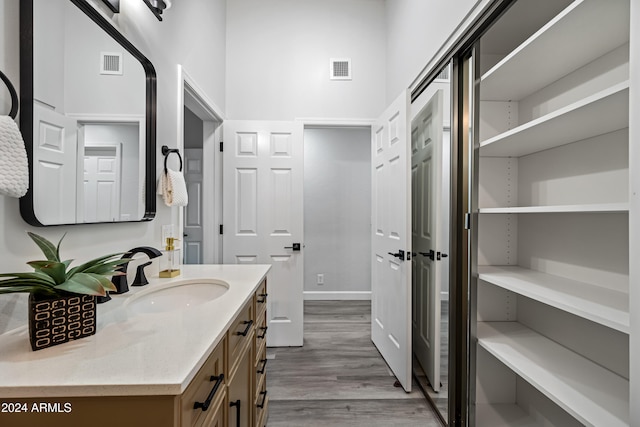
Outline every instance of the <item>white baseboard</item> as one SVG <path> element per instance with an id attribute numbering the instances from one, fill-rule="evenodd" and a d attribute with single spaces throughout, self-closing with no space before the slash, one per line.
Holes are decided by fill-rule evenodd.
<path id="1" fill-rule="evenodd" d="M 304 300 L 371 300 L 371 291 L 304 291 L 303 296 Z"/>

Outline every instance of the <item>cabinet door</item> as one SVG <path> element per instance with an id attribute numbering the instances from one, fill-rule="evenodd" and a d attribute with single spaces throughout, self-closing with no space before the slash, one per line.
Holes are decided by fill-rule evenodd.
<path id="1" fill-rule="evenodd" d="M 254 390 L 252 382 L 252 350 L 251 346 L 247 346 L 241 356 L 238 367 L 229 384 L 228 393 L 229 397 L 228 418 L 228 427 L 247 427 L 251 426 L 252 408 L 254 394 Z"/>

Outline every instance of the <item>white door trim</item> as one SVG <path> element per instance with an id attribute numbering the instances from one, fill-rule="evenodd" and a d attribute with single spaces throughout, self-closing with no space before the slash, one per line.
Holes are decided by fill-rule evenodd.
<path id="1" fill-rule="evenodd" d="M 193 78 L 189 74 L 182 65 L 178 64 L 177 69 L 178 78 L 177 109 L 177 148 L 184 153 L 184 107 L 186 106 L 204 122 L 203 161 L 203 194 L 213 194 L 215 197 L 203 197 L 203 212 L 213 212 L 213 217 L 206 215 L 203 219 L 203 235 L 204 239 L 203 252 L 203 264 L 221 263 L 222 257 L 222 243 L 217 230 L 218 226 L 222 221 L 222 157 L 217 144 L 222 140 L 220 126 L 225 118 L 223 111 L 210 99 Z M 184 231 L 184 216 L 183 209 L 177 209 L 177 219 L 172 215 L 172 223 L 178 222 L 177 237 L 181 239 Z"/>

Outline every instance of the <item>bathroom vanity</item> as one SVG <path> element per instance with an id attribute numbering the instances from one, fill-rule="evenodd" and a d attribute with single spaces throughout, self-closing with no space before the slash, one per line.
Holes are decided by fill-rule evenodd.
<path id="1" fill-rule="evenodd" d="M 0 425 L 23 426 L 45 425 L 50 426 L 174 426 L 262 426 L 266 424 L 268 401 L 266 382 L 266 313 L 268 265 L 184 265 L 181 276 L 171 279 L 150 278 L 149 285 L 132 289 L 128 294 L 114 295 L 112 301 L 98 306 L 98 330 L 96 335 L 34 352 L 30 350 L 26 325 L 0 336 Z"/>

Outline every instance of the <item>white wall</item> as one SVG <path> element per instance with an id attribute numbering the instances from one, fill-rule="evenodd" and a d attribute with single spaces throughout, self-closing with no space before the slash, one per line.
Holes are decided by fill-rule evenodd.
<path id="1" fill-rule="evenodd" d="M 418 75 L 477 2 L 476 0 L 457 0 L 453 2 L 449 0 L 387 0 L 385 4 L 386 8 L 386 27 L 387 31 L 386 46 L 386 98 L 387 104 L 397 97 L 402 90 L 407 88 Z"/>
<path id="2" fill-rule="evenodd" d="M 290 120 L 298 117 L 349 118 L 374 118 L 384 109 L 385 25 L 383 0 L 231 0 L 227 7 L 227 114 L 230 119 Z M 352 59 L 353 81 L 329 81 L 329 60 L 333 57 L 348 57 Z"/>
<path id="3" fill-rule="evenodd" d="M 145 73 L 141 64 L 128 52 L 97 26 L 73 4 L 66 0 L 65 28 L 64 69 L 64 113 L 87 114 L 144 115 L 146 106 L 145 93 Z M 100 74 L 100 52 L 122 53 L 122 75 L 108 75 Z M 34 31 L 37 43 L 47 35 Z M 40 0 L 41 3 L 50 0 Z"/>
<path id="4" fill-rule="evenodd" d="M 121 13 L 113 18 L 119 27 L 155 66 L 158 78 L 157 107 L 157 172 L 163 165 L 159 147 L 165 144 L 175 148 L 178 132 L 178 97 L 177 64 L 182 64 L 206 95 L 224 110 L 225 103 L 224 78 L 226 0 L 185 0 L 175 1 L 172 8 L 166 12 L 163 22 L 158 22 L 142 1 L 121 1 Z M 162 224 L 173 223 L 177 225 L 177 209 L 166 208 L 158 199 L 158 212 L 155 221 L 142 223 L 108 224 L 51 227 L 38 229 L 28 226 L 20 217 L 18 200 L 0 196 L 0 272 L 27 271 L 26 261 L 39 257 L 38 249 L 25 234 L 25 230 L 35 231 L 55 241 L 66 232 L 62 252 L 65 257 L 81 260 L 111 252 L 123 251 L 139 245 L 160 246 Z M 0 0 L 0 69 L 9 76 L 19 91 L 19 0 Z M 26 300 L 24 296 L 0 295 L 0 333 L 27 322 Z M 0 93 L 0 106 L 4 115 L 9 109 L 8 96 L 4 88 Z M 107 10 L 101 1 L 94 1 L 102 11 Z"/>
<path id="5" fill-rule="evenodd" d="M 304 129 L 304 233 L 305 237 L 304 278 L 305 299 L 370 299 L 371 270 L 370 257 L 371 249 L 370 226 L 371 198 L 371 132 L 369 128 L 334 128 L 330 129 Z M 317 285 L 317 274 L 324 274 L 324 285 Z M 326 293 L 323 297 L 318 292 Z"/>

